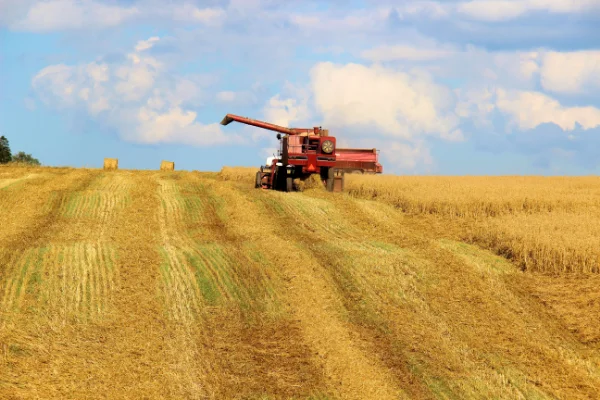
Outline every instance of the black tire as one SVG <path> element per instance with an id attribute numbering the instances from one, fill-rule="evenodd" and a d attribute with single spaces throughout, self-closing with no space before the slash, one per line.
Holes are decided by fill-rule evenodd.
<path id="1" fill-rule="evenodd" d="M 262 186 L 262 182 L 261 184 L 262 179 L 262 175 L 260 171 L 259 171 L 256 173 L 255 188 L 261 188 Z"/>
<path id="2" fill-rule="evenodd" d="M 279 167 L 276 167 L 276 169 L 273 176 L 272 189 L 275 190 L 279 190 L 280 186 L 279 185 L 280 180 L 279 177 Z"/>
<path id="3" fill-rule="evenodd" d="M 333 192 L 334 186 L 334 168 L 329 168 L 327 172 L 326 186 L 326 190 L 330 192 Z"/>
<path id="4" fill-rule="evenodd" d="M 274 189 L 278 191 L 286 191 L 286 178 L 287 172 L 285 167 L 279 166 L 278 165 L 274 178 Z"/>

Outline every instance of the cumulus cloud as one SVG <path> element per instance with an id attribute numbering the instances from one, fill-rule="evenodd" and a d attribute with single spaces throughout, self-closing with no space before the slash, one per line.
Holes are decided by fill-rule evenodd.
<path id="1" fill-rule="evenodd" d="M 310 92 L 307 89 L 294 85 L 287 81 L 282 88 L 282 92 L 270 98 L 263 109 L 263 114 L 266 120 L 274 124 L 289 127 L 306 127 L 294 125 L 300 123 L 308 123 L 309 118 L 313 117 L 309 105 Z"/>
<path id="2" fill-rule="evenodd" d="M 460 3 L 457 7 L 457 11 L 461 14 L 477 19 L 487 21 L 502 21 L 516 18 L 533 11 L 544 11 L 561 14 L 572 13 L 578 13 L 600 9 L 600 3 L 596 0 L 475 0 L 473 1 Z"/>
<path id="3" fill-rule="evenodd" d="M 425 48 L 408 45 L 386 45 L 363 51 L 361 55 L 364 58 L 369 60 L 378 62 L 382 61 L 399 60 L 421 61 L 424 60 L 438 60 L 456 54 L 456 50 L 436 48 Z"/>
<path id="4" fill-rule="evenodd" d="M 219 25 L 222 23 L 225 16 L 225 11 L 220 8 L 206 8 L 202 9 L 187 3 L 177 7 L 173 7 L 172 12 L 172 16 L 175 21 L 197 22 L 208 25 Z"/>
<path id="5" fill-rule="evenodd" d="M 528 10 L 527 5 L 525 0 L 514 1 L 508 0 L 485 0 L 481 1 L 473 1 L 460 4 L 457 8 L 460 13 L 465 14 L 471 17 L 487 21 L 497 21 L 515 18 L 523 14 Z"/>
<path id="6" fill-rule="evenodd" d="M 431 39 L 415 36 L 409 45 L 404 37 L 398 44 L 379 46 L 365 50 L 360 54 L 364 59 L 376 62 L 384 62 L 389 66 L 396 69 L 410 70 L 418 66 L 419 70 L 425 70 L 437 78 L 453 80 L 459 83 L 468 82 L 479 86 L 492 84 L 505 87 L 518 87 L 524 89 L 534 89 L 538 83 L 541 65 L 543 50 L 521 51 L 490 51 L 484 48 L 468 45 L 461 46 L 454 44 L 440 43 Z"/>
<path id="7" fill-rule="evenodd" d="M 236 24 L 241 21 L 250 24 L 258 20 L 269 21 L 272 28 L 291 25 L 301 30 L 303 36 L 327 32 L 338 37 L 353 32 L 381 32 L 393 21 L 404 23 L 431 21 L 453 22 L 454 27 L 473 36 L 472 27 L 463 19 L 472 19 L 486 21 L 504 21 L 520 17 L 528 13 L 542 11 L 560 14 L 589 12 L 600 9 L 599 0 L 495 0 L 453 1 L 437 0 L 376 1 L 374 6 L 358 10 L 354 7 L 343 9 L 344 2 L 336 2 L 326 11 L 305 11 L 319 1 L 287 2 L 280 0 L 234 0 L 230 1 L 216 0 L 204 2 L 185 0 L 170 1 L 168 8 L 161 0 L 130 0 L 126 1 L 88 0 L 0 0 L 0 23 L 7 25 L 12 29 L 26 31 L 50 31 L 74 29 L 108 28 L 134 21 L 147 22 L 166 21 L 214 26 L 222 26 L 226 20 Z"/>
<path id="8" fill-rule="evenodd" d="M 139 41 L 124 63 L 115 65 L 96 62 L 72 66 L 61 64 L 48 66 L 37 73 L 32 82 L 32 86 L 41 99 L 48 105 L 61 109 L 83 109 L 99 122 L 117 130 L 123 139 L 135 142 L 151 144 L 160 143 L 183 143 L 201 146 L 232 142 L 240 139 L 235 136 L 224 134 L 217 123 L 206 125 L 197 120 L 198 113 L 191 107 L 202 95 L 201 83 L 187 77 L 174 77 L 162 62 L 144 53 L 157 42 L 158 38 Z"/>
<path id="9" fill-rule="evenodd" d="M 330 31 L 334 32 L 338 31 L 359 30 L 363 31 L 380 29 L 381 22 L 386 20 L 389 16 L 390 8 L 373 8 L 371 9 L 348 12 L 344 14 L 330 13 L 293 13 L 288 17 L 291 23 L 303 29 L 309 29 L 312 31 Z M 328 23 L 323 23 L 324 19 Z"/>
<path id="10" fill-rule="evenodd" d="M 483 48 L 468 45 L 461 49 L 438 45 L 433 42 L 424 42 L 424 46 L 413 46 L 404 44 L 380 46 L 363 51 L 361 55 L 368 60 L 393 62 L 392 65 L 406 68 L 419 62 L 419 68 L 425 69 L 439 77 L 460 78 L 468 81 L 470 85 L 492 85 L 523 90 L 541 89 L 559 94 L 592 94 L 600 89 L 600 50 L 574 51 L 552 51 L 542 48 L 525 51 L 490 51 Z"/>
<path id="11" fill-rule="evenodd" d="M 381 154 L 387 158 L 392 164 L 402 170 L 413 170 L 417 167 L 423 165 L 433 165 L 433 159 L 427 146 L 421 141 L 412 144 L 399 142 L 386 143 L 381 149 Z"/>
<path id="12" fill-rule="evenodd" d="M 420 70 L 403 71 L 386 68 L 376 65 L 369 66 L 351 63 L 343 65 L 326 62 L 318 63 L 310 70 L 310 85 L 303 87 L 287 83 L 281 93 L 270 98 L 264 108 L 265 119 L 283 126 L 300 127 L 325 126 L 337 138 L 340 146 L 378 148 L 385 159 L 390 170 L 413 170 L 420 166 L 432 165 L 433 161 L 425 140 L 426 137 L 437 137 L 447 141 L 463 141 L 464 136 L 460 126 L 460 118 L 455 110 L 456 98 L 449 88 L 435 83 L 429 75 Z"/>
<path id="13" fill-rule="evenodd" d="M 140 10 L 136 7 L 125 7 L 113 5 L 108 5 L 98 1 L 88 0 L 75 1 L 73 0 L 52 0 L 48 1 L 40 1 L 33 3 L 26 13 L 25 17 L 11 24 L 11 28 L 16 30 L 37 31 L 49 31 L 63 29 L 73 29 L 95 27 L 109 27 L 118 25 L 135 16 L 140 14 Z"/>
<path id="14" fill-rule="evenodd" d="M 540 71 L 541 77 L 541 83 L 544 89 L 555 92 L 572 93 L 589 92 L 600 89 L 600 51 L 580 51 L 576 52 L 548 52 L 543 55 Z"/>
<path id="15" fill-rule="evenodd" d="M 452 110 L 455 101 L 452 92 L 447 88 L 434 82 L 431 77 L 417 70 L 406 72 L 389 69 L 376 65 L 370 67 L 359 64 L 338 65 L 328 62 L 318 64 L 311 70 L 311 87 L 317 112 L 323 115 L 325 124 L 343 127 L 358 126 L 368 129 L 372 128 L 386 136 L 407 139 L 422 135 L 431 135 L 446 138 L 459 138 L 459 134 L 455 132 L 460 120 Z"/>
<path id="16" fill-rule="evenodd" d="M 327 8 L 313 7 L 317 1 L 247 0 L 172 1 L 168 8 L 158 0 L 0 0 L 0 24 L 24 31 L 56 31 L 68 29 L 107 28 L 125 24 L 161 22 L 161 28 L 185 25 L 166 40 L 152 37 L 139 41 L 128 54 L 84 64 L 56 64 L 39 71 L 32 83 L 39 98 L 52 107 L 63 109 L 83 109 L 90 117 L 119 131 L 124 139 L 147 143 L 227 143 L 218 125 L 199 122 L 209 103 L 283 125 L 301 127 L 326 126 L 353 146 L 366 134 L 365 147 L 375 142 L 389 162 L 408 168 L 432 163 L 428 148 L 430 137 L 455 142 L 501 129 L 507 120 L 515 130 L 530 130 L 550 122 L 578 137 L 578 126 L 597 127 L 597 109 L 591 103 L 600 85 L 600 55 L 599 51 L 561 52 L 537 45 L 562 37 L 562 46 L 574 37 L 530 21 L 500 24 L 474 22 L 506 21 L 537 12 L 549 21 L 561 17 L 548 15 L 594 11 L 599 1 L 542 0 L 404 1 L 381 0 L 366 2 L 372 6 L 359 10 L 339 1 Z M 207 94 L 205 80 L 198 76 L 181 76 L 174 72 L 199 66 L 215 71 L 228 83 Z M 495 33 L 508 25 L 524 51 L 507 50 L 507 41 Z M 257 140 L 275 137 L 271 132 L 240 126 L 238 130 Z M 469 35 L 468 43 L 486 44 L 491 36 L 495 47 L 505 51 L 492 51 L 465 43 L 465 34 Z M 287 83 L 275 96 L 272 89 L 291 76 L 298 79 L 294 85 Z M 262 91 L 247 86 L 260 78 Z M 113 36 L 100 45 L 113 47 Z M 588 29 L 572 27 L 581 37 Z M 595 39 L 590 38 L 584 46 L 592 47 Z M 539 37 L 533 46 L 527 38 Z M 582 107 L 580 94 L 588 95 Z M 426 31 L 433 37 L 422 37 Z"/>
<path id="17" fill-rule="evenodd" d="M 513 124 L 524 130 L 532 129 L 544 123 L 553 123 L 557 125 L 564 131 L 571 131 L 575 129 L 577 123 L 585 130 L 594 128 L 600 126 L 600 109 L 591 106 L 581 107 L 564 107 L 556 100 L 542 93 L 537 92 L 507 91 L 499 88 L 496 93 L 497 97 L 496 104 L 498 110 L 510 116 Z"/>
<path id="18" fill-rule="evenodd" d="M 150 1 L 138 1 L 129 6 L 110 4 L 100 0 L 0 0 L 0 11 L 8 10 L 8 14 L 0 18 L 0 22 L 8 25 L 11 29 L 19 31 L 41 32 L 65 30 L 100 28 L 110 28 L 133 20 L 146 21 L 154 19 L 169 20 L 177 22 L 188 22 L 215 26 L 221 24 L 225 16 L 225 10 L 216 7 L 200 8 L 188 2 L 179 2 L 165 7 L 164 2 Z"/>
<path id="19" fill-rule="evenodd" d="M 478 141 L 484 140 L 487 130 L 493 132 L 502 127 L 517 132 L 531 131 L 545 124 L 554 124 L 562 131 L 589 130 L 600 126 L 600 109 L 591 105 L 568 106 L 547 94 L 534 90 L 544 76 L 547 60 L 546 51 L 508 52 L 488 52 L 470 48 L 452 56 L 466 64 L 470 60 L 478 61 L 466 67 L 465 76 L 475 77 L 467 85 L 453 90 L 433 79 L 431 74 L 405 64 L 388 67 L 377 65 L 318 63 L 310 71 L 309 91 L 287 90 L 287 95 L 278 94 L 270 99 L 265 109 L 269 118 L 287 126 L 298 126 L 297 121 L 306 120 L 328 127 L 339 136 L 344 145 L 356 146 L 359 142 L 369 147 L 379 146 L 387 162 L 402 169 L 409 169 L 433 163 L 426 138 L 435 137 L 448 141 L 461 141 L 476 134 L 473 129 L 486 128 L 478 134 Z M 574 73 L 578 74 L 577 68 L 573 68 Z"/>
<path id="20" fill-rule="evenodd" d="M 470 120 L 477 127 L 489 126 L 490 124 L 489 115 L 495 110 L 495 90 L 487 87 L 483 88 L 457 89 L 457 94 L 460 100 L 457 103 L 455 111 L 462 118 Z"/>

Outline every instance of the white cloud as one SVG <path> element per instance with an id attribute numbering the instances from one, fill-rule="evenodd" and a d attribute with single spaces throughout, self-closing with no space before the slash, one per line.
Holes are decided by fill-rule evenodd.
<path id="1" fill-rule="evenodd" d="M 10 27 L 16 30 L 35 31 L 35 32 L 68 29 L 75 29 L 95 27 L 110 27 L 118 25 L 131 18 L 140 14 L 140 10 L 135 7 L 126 7 L 107 5 L 98 1 L 88 0 L 51 0 L 49 1 L 39 1 L 33 4 L 28 10 L 24 18 L 12 24 Z"/>
<path id="2" fill-rule="evenodd" d="M 171 21 L 213 26 L 221 26 L 226 18 L 246 20 L 250 19 L 266 21 L 274 26 L 280 25 L 281 21 L 287 21 L 305 30 L 306 34 L 313 35 L 318 32 L 328 32 L 339 37 L 352 32 L 371 32 L 383 30 L 392 12 L 401 20 L 421 21 L 426 20 L 460 20 L 465 17 L 485 21 L 500 21 L 516 18 L 533 11 L 546 11 L 554 13 L 582 13 L 600 9 L 600 2 L 596 0 L 479 0 L 458 2 L 452 1 L 409 0 L 405 1 L 377 1 L 375 6 L 359 10 L 340 7 L 336 4 L 327 11 L 313 12 L 297 11 L 298 2 L 284 2 L 280 0 L 237 0 L 228 2 L 226 7 L 197 7 L 194 1 L 178 0 L 170 2 L 168 7 L 161 0 L 138 0 L 127 6 L 121 5 L 116 1 L 107 2 L 103 0 L 0 0 L 0 24 L 7 24 L 11 29 L 36 32 L 72 29 L 109 28 L 135 20 L 140 22 Z"/>
<path id="3" fill-rule="evenodd" d="M 418 65 L 418 69 L 427 71 L 438 78 L 452 80 L 459 83 L 463 86 L 467 81 L 469 85 L 487 85 L 491 84 L 504 87 L 517 87 L 523 89 L 534 89 L 538 83 L 541 62 L 542 50 L 521 52 L 515 51 L 503 51 L 491 52 L 483 48 L 467 45 L 462 48 L 456 45 L 451 45 L 418 36 L 411 38 L 410 44 L 404 44 L 380 46 L 363 51 L 361 55 L 366 59 L 377 62 L 393 62 L 394 68 L 408 70 Z M 406 43 L 406 37 L 401 40 Z"/>
<path id="4" fill-rule="evenodd" d="M 420 165 L 433 165 L 433 159 L 428 148 L 427 148 L 423 142 L 419 142 L 410 144 L 398 142 L 388 142 L 381 146 L 381 155 L 385 157 L 391 164 L 403 170 L 413 170 Z"/>
<path id="5" fill-rule="evenodd" d="M 204 146 L 219 144 L 223 144 L 231 142 L 232 136 L 224 134 L 221 129 L 220 125 L 216 123 L 204 125 L 196 121 L 197 113 L 189 110 L 185 110 L 176 106 L 161 112 L 157 112 L 148 107 L 140 107 L 138 113 L 138 123 L 134 131 L 125 133 L 124 138 L 133 141 L 145 143 L 163 143 L 168 142 Z"/>
<path id="6" fill-rule="evenodd" d="M 385 45 L 370 49 L 362 52 L 361 56 L 366 59 L 378 62 L 382 61 L 399 60 L 421 61 L 422 60 L 436 60 L 454 55 L 456 51 L 448 49 L 415 47 L 410 45 Z"/>
<path id="7" fill-rule="evenodd" d="M 469 17 L 485 21 L 500 21 L 514 19 L 532 11 L 546 11 L 554 13 L 579 13 L 596 9 L 600 9 L 600 2 L 597 0 L 475 0 L 473 1 L 460 3 L 457 7 L 458 12 Z"/>
<path id="8" fill-rule="evenodd" d="M 544 89 L 555 92 L 570 93 L 578 93 L 600 89 L 600 51 L 581 51 L 577 52 L 549 52 L 545 53 L 542 59 L 541 74 L 541 83 Z"/>
<path id="9" fill-rule="evenodd" d="M 523 14 L 527 11 L 527 5 L 525 0 L 514 1 L 508 0 L 484 0 L 482 1 L 473 1 L 460 4 L 457 8 L 459 12 L 471 17 L 487 21 L 498 21 L 515 18 Z"/>
<path id="10" fill-rule="evenodd" d="M 35 0 L 0 0 L 0 26 L 13 24 L 12 23 L 26 14 L 29 8 L 34 1 Z"/>
<path id="11" fill-rule="evenodd" d="M 4 17 L 0 11 L 0 23 L 8 24 L 11 29 L 19 31 L 41 32 L 80 29 L 99 28 L 109 28 L 134 20 L 166 19 L 178 22 L 188 22 L 206 25 L 220 25 L 225 17 L 225 11 L 220 8 L 199 8 L 187 2 L 183 2 L 165 7 L 164 2 L 154 1 L 137 2 L 136 5 L 130 6 L 111 5 L 99 0 L 40 0 L 36 1 L 28 0 L 0 0 L 0 10 L 10 10 Z"/>
<path id="12" fill-rule="evenodd" d="M 394 10 L 399 14 L 400 18 L 407 16 L 413 16 L 435 19 L 445 18 L 451 15 L 451 9 L 450 5 L 435 1 L 421 0 L 416 1 L 410 1 L 404 2 L 398 6 L 398 1 L 392 2 L 395 6 Z"/>
<path id="13" fill-rule="evenodd" d="M 119 65 L 109 65 L 97 62 L 72 66 L 62 64 L 49 66 L 39 71 L 32 81 L 32 86 L 42 100 L 49 105 L 61 109 L 78 109 L 83 107 L 88 114 L 104 124 L 119 131 L 123 139 L 143 143 L 182 143 L 200 146 L 225 143 L 241 139 L 234 135 L 225 135 L 217 123 L 205 125 L 197 121 L 198 113 L 187 106 L 202 96 L 201 83 L 193 79 L 174 76 L 159 61 L 143 53 L 159 38 L 152 38 L 146 41 L 141 41 L 135 46 L 137 50 L 129 54 L 125 62 Z"/>
<path id="14" fill-rule="evenodd" d="M 139 41 L 135 47 L 135 51 L 138 52 L 149 49 L 153 47 L 155 43 L 159 41 L 159 37 L 151 37 L 147 40 L 143 40 Z"/>
<path id="15" fill-rule="evenodd" d="M 493 66 L 495 70 L 501 72 L 504 76 L 508 76 L 516 83 L 521 84 L 533 81 L 539 72 L 540 68 L 539 60 L 540 56 L 540 52 L 499 52 L 490 54 L 493 62 Z"/>
<path id="16" fill-rule="evenodd" d="M 544 123 L 554 123 L 560 127 L 565 131 L 571 131 L 575 129 L 577 123 L 581 125 L 585 130 L 600 126 L 600 109 L 591 106 L 583 107 L 564 107 L 556 100 L 542 93 L 536 92 L 508 91 L 499 88 L 496 92 L 497 99 L 495 104 L 499 110 L 511 117 L 513 123 L 523 130 L 532 129 Z"/>
<path id="17" fill-rule="evenodd" d="M 225 16 L 225 11 L 220 8 L 208 8 L 202 9 L 187 3 L 177 7 L 173 7 L 172 18 L 176 21 L 197 22 L 208 25 L 219 25 Z"/>
<path id="18" fill-rule="evenodd" d="M 449 141 L 463 141 L 465 136 L 459 127 L 459 117 L 454 110 L 456 101 L 450 89 L 433 82 L 429 76 L 421 71 L 402 72 L 375 65 L 369 67 L 357 64 L 338 65 L 326 62 L 316 64 L 311 71 L 311 82 L 309 88 L 301 88 L 287 83 L 282 93 L 270 98 L 264 109 L 265 120 L 284 126 L 299 127 L 326 126 L 337 139 L 340 146 L 378 148 L 389 164 L 404 170 L 412 170 L 421 165 L 431 165 L 433 161 L 426 144 L 422 138 L 426 135 L 436 136 Z M 323 119 L 322 123 L 316 118 Z"/>
<path id="19" fill-rule="evenodd" d="M 288 82 L 286 82 L 281 93 L 270 98 L 263 109 L 263 114 L 268 122 L 286 127 L 305 127 L 293 125 L 299 123 L 307 123 L 312 114 L 309 108 L 309 93 L 307 89 L 302 88 L 295 86 Z"/>
<path id="20" fill-rule="evenodd" d="M 377 30 L 381 28 L 383 22 L 388 18 L 391 8 L 375 8 L 373 9 L 368 9 L 357 12 L 348 12 L 343 15 L 325 12 L 308 14 L 295 13 L 286 16 L 294 25 L 312 32 L 322 32 L 324 31 L 337 33 L 351 31 L 366 31 Z"/>
<path id="21" fill-rule="evenodd" d="M 418 64 L 420 68 L 428 71 L 440 78 L 460 78 L 471 87 L 475 86 L 484 87 L 488 85 L 529 91 L 538 89 L 540 85 L 546 91 L 564 94 L 592 94 L 600 90 L 600 51 L 596 50 L 565 52 L 550 51 L 540 48 L 529 51 L 489 51 L 469 45 L 463 49 L 459 49 L 437 44 L 431 41 L 421 40 L 422 45 L 379 46 L 362 52 L 362 56 L 373 61 L 395 61 L 395 65 L 405 69 Z"/>
<path id="22" fill-rule="evenodd" d="M 457 94 L 460 100 L 457 104 L 456 109 L 456 113 L 462 118 L 471 120 L 477 127 L 488 126 L 490 122 L 488 119 L 489 114 L 495 109 L 495 90 L 488 88 L 480 88 L 472 89 L 458 89 Z"/>
<path id="23" fill-rule="evenodd" d="M 409 73 L 391 70 L 376 65 L 371 67 L 356 64 L 337 65 L 327 62 L 318 64 L 311 70 L 311 86 L 316 110 L 324 116 L 324 124 L 342 127 L 374 127 L 380 132 L 390 137 L 409 139 L 425 134 L 448 138 L 457 127 L 459 119 L 452 110 L 454 101 L 450 90 L 433 82 L 429 76 L 419 71 L 414 70 Z"/>
<path id="24" fill-rule="evenodd" d="M 114 70 L 114 74 L 118 79 L 115 83 L 115 91 L 125 102 L 134 101 L 138 101 L 147 95 L 154 85 L 157 78 L 161 71 L 161 64 L 151 57 L 141 57 L 135 54 L 129 54 L 128 59 L 132 62 L 120 66 Z"/>

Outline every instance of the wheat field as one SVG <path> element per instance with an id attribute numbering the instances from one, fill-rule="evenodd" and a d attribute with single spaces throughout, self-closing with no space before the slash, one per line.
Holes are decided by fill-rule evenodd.
<path id="1" fill-rule="evenodd" d="M 346 187 L 351 196 L 385 202 L 406 213 L 434 215 L 443 220 L 452 220 L 468 227 L 462 229 L 461 239 L 478 244 L 508 258 L 525 270 L 548 273 L 566 273 L 571 272 L 600 273 L 600 178 L 594 177 L 402 177 L 377 176 L 373 177 L 350 175 Z"/>
<path id="2" fill-rule="evenodd" d="M 0 398 L 139 399 L 591 399 L 600 398 L 600 306 L 598 258 L 600 178 L 346 176 L 346 194 L 313 189 L 300 193 L 283 193 L 254 189 L 254 168 L 225 168 L 218 173 L 52 168 L 1 167 L 0 172 Z"/>

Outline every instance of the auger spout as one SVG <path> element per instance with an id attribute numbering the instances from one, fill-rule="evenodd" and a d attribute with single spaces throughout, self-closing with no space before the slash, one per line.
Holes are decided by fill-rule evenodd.
<path id="1" fill-rule="evenodd" d="M 311 128 L 288 128 L 274 124 L 258 120 L 245 117 L 238 116 L 233 114 L 227 114 L 221 122 L 221 125 L 227 125 L 232 122 L 235 121 L 245 124 L 250 125 L 284 134 L 293 135 L 312 134 L 318 137 L 321 133 L 321 128 L 317 127 Z"/>

